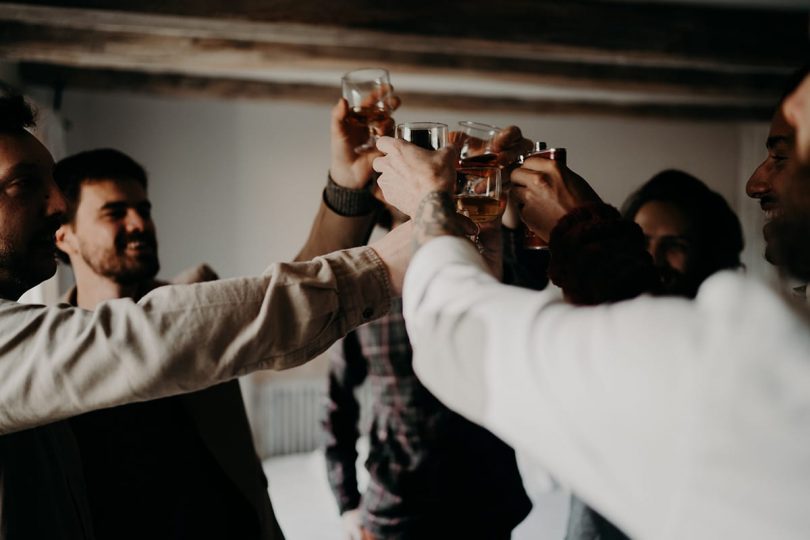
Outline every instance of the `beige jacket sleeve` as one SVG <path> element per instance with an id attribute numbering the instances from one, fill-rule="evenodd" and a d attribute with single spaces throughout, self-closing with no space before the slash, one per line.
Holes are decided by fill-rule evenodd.
<path id="1" fill-rule="evenodd" d="M 387 269 L 372 249 L 364 247 L 320 257 L 309 262 L 272 265 L 263 276 L 157 288 L 136 303 L 128 299 L 108 301 L 91 313 L 77 308 L 32 306 L 6 301 L 0 302 L 0 434 L 16 431 L 97 409 L 196 390 L 259 369 L 287 369 L 309 360 L 357 325 L 386 313 L 390 304 L 390 286 Z"/>

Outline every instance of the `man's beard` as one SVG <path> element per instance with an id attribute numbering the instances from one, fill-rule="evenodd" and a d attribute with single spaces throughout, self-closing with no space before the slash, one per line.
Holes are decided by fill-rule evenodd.
<path id="1" fill-rule="evenodd" d="M 810 281 L 810 210 L 803 214 L 793 214 L 788 212 L 786 204 L 785 216 L 773 222 L 774 232 L 773 247 L 771 251 L 773 261 L 778 264 L 781 270 L 788 275 L 806 282 Z"/>
<path id="2" fill-rule="evenodd" d="M 20 243 L 6 238 L 0 239 L 0 297 L 8 299 L 16 299 L 27 290 L 52 277 L 56 270 L 55 247 L 55 240 L 54 235 L 60 224 L 60 220 L 56 218 L 49 218 L 40 230 L 29 238 L 25 244 L 25 250 L 20 250 Z"/>
<path id="3" fill-rule="evenodd" d="M 780 227 L 781 218 L 774 218 L 773 220 L 765 224 L 762 231 L 765 242 L 765 249 L 764 256 L 767 262 L 775 266 L 782 266 L 782 254 L 777 247 L 777 242 L 776 237 L 783 234 L 781 225 Z"/>
<path id="4" fill-rule="evenodd" d="M 768 252 L 769 260 L 780 266 L 781 270 L 790 276 L 805 281 L 810 281 L 810 167 L 804 167 L 791 176 L 783 200 L 783 214 L 769 224 L 768 231 L 769 248 Z"/>
<path id="5" fill-rule="evenodd" d="M 0 298 L 15 300 L 20 297 L 23 293 L 53 276 L 56 270 L 56 260 L 54 254 L 53 264 L 32 266 L 28 256 L 22 256 L 17 253 L 6 253 L 5 250 L 0 250 Z"/>
<path id="6" fill-rule="evenodd" d="M 132 234 L 122 234 L 116 237 L 114 248 L 98 253 L 81 251 L 81 257 L 85 262 L 95 273 L 121 285 L 131 285 L 155 278 L 160 268 L 157 252 L 157 243 L 154 235 L 149 233 L 134 233 Z M 141 241 L 151 247 L 151 252 L 141 253 L 137 255 L 127 254 L 126 247 L 130 241 Z"/>

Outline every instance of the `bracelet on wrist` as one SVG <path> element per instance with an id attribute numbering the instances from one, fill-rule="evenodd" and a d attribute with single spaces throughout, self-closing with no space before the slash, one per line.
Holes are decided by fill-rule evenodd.
<path id="1" fill-rule="evenodd" d="M 323 198 L 324 202 L 331 210 L 340 215 L 346 217 L 356 217 L 368 215 L 378 207 L 379 203 L 373 196 L 369 190 L 365 188 L 357 189 L 346 188 L 339 185 L 328 174 L 326 188 L 324 189 Z"/>

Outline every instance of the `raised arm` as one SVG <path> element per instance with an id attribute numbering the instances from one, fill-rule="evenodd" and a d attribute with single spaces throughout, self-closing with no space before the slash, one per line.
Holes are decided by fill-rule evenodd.
<path id="1" fill-rule="evenodd" d="M 311 262 L 273 265 L 263 276 L 155 289 L 136 304 L 127 298 L 103 303 L 93 313 L 73 308 L 51 308 L 2 302 L 0 308 L 0 433 L 12 432 L 100 408 L 192 391 L 259 369 L 285 369 L 303 363 L 321 352 L 356 326 L 386 313 L 402 273 L 403 260 L 393 238 L 387 237 L 373 248 L 359 248 L 322 257 Z"/>
<path id="2" fill-rule="evenodd" d="M 337 250 L 350 248 L 365 244 L 372 230 L 380 203 L 373 196 L 373 160 L 381 154 L 375 150 L 360 152 L 356 150 L 368 137 L 368 127 L 357 123 L 349 114 L 348 103 L 341 98 L 332 110 L 330 128 L 330 168 L 323 197 L 305 245 L 296 257 L 297 261 L 305 260 Z M 380 134 L 393 133 L 393 120 L 389 119 L 379 126 Z M 391 108 L 399 106 L 399 99 L 395 97 Z"/>

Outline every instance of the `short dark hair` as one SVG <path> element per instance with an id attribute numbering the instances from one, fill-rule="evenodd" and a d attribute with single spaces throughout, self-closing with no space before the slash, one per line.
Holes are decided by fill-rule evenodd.
<path id="1" fill-rule="evenodd" d="M 82 152 L 63 159 L 56 163 L 53 174 L 55 182 L 60 189 L 67 203 L 67 211 L 65 215 L 65 223 L 72 223 L 74 219 L 79 200 L 82 184 L 99 180 L 130 181 L 136 181 L 147 189 L 147 175 L 143 167 L 130 157 L 122 152 L 114 149 L 105 148 Z M 57 254 L 62 262 L 69 263 L 69 257 L 58 249 Z"/>
<path id="2" fill-rule="evenodd" d="M 20 133 L 26 128 L 31 128 L 35 126 L 35 120 L 36 114 L 34 109 L 26 100 L 23 96 L 10 90 L 9 88 L 4 85 L 0 87 L 0 133 L 13 134 Z"/>
<path id="3" fill-rule="evenodd" d="M 135 180 L 145 188 L 147 187 L 147 176 L 143 167 L 126 154 L 115 149 L 105 148 L 82 152 L 60 160 L 54 167 L 54 179 L 62 192 L 68 204 L 67 221 L 72 221 L 78 201 L 82 183 L 105 179 L 118 180 Z"/>
<path id="4" fill-rule="evenodd" d="M 787 97 L 793 93 L 800 85 L 807 75 L 810 75 L 810 63 L 808 63 L 791 73 L 785 81 L 782 93 L 776 108 L 780 107 Z"/>
<path id="5" fill-rule="evenodd" d="M 706 186 L 702 181 L 691 175 L 679 170 L 670 169 L 657 174 L 628 198 L 622 208 L 622 214 L 626 219 L 633 220 L 642 206 L 650 201 L 657 201 L 672 204 L 687 218 L 690 224 L 690 238 L 696 247 L 695 260 L 698 266 L 700 281 L 720 270 L 741 267 L 740 254 L 744 246 L 743 234 L 739 219 L 723 197 Z"/>

